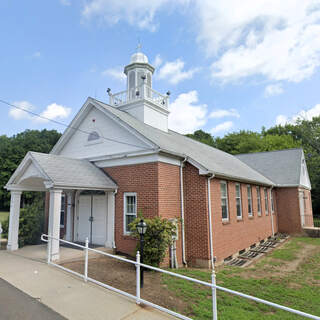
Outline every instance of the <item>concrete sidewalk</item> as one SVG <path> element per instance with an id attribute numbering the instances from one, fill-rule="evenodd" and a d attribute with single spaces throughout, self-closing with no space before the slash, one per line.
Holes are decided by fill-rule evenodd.
<path id="1" fill-rule="evenodd" d="M 34 259 L 21 254 L 21 250 L 14 252 L 9 252 L 2 250 L 0 252 L 0 277 L 30 296 L 37 299 L 50 308 L 68 319 L 73 319 L 114 320 L 118 319 L 125 320 L 144 320 L 142 319 L 154 320 L 177 319 L 155 309 L 148 307 L 141 307 L 137 305 L 130 299 L 91 283 L 86 283 L 81 279 L 57 268 L 48 265 L 40 259 Z"/>

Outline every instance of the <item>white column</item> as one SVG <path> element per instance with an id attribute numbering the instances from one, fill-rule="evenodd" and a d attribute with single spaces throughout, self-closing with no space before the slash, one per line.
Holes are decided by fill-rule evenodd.
<path id="1" fill-rule="evenodd" d="M 18 248 L 18 240 L 19 226 L 20 204 L 22 191 L 11 191 L 10 213 L 9 223 L 8 238 L 7 250 L 12 251 L 17 250 Z"/>
<path id="2" fill-rule="evenodd" d="M 66 240 L 68 241 L 72 241 L 72 231 L 73 227 L 72 210 L 72 200 L 73 194 L 72 192 L 68 192 L 67 195 L 67 209 L 66 214 L 67 212 L 66 230 Z"/>
<path id="3" fill-rule="evenodd" d="M 113 248 L 115 248 L 114 231 L 115 233 L 115 192 L 108 192 L 107 194 L 108 200 L 107 205 L 108 203 L 107 222 L 107 236 L 106 247 Z"/>
<path id="4" fill-rule="evenodd" d="M 57 239 L 61 238 L 60 237 L 60 225 L 61 203 L 61 198 L 62 190 L 52 189 L 50 191 L 49 215 L 49 226 L 48 231 L 49 235 Z M 52 240 L 51 251 L 51 261 L 58 260 L 59 258 L 59 241 L 57 240 Z"/>

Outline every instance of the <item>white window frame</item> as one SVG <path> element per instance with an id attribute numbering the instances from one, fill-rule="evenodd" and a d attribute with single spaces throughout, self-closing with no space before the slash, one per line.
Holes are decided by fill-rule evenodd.
<path id="1" fill-rule="evenodd" d="M 261 198 L 261 190 L 260 186 L 256 186 L 257 198 L 257 208 L 258 216 L 261 216 L 262 214 Z M 259 209 L 260 206 L 260 211 Z"/>
<path id="2" fill-rule="evenodd" d="M 242 219 L 242 198 L 241 185 L 240 183 L 236 183 L 235 186 L 235 190 L 236 206 L 236 211 L 237 219 L 240 220 Z M 237 203 L 237 199 L 239 199 L 240 205 L 240 216 L 238 216 Z M 239 187 L 239 193 L 240 193 L 238 197 L 237 192 L 237 187 Z"/>
<path id="3" fill-rule="evenodd" d="M 61 200 L 60 217 L 60 228 L 64 228 L 65 227 L 66 211 L 66 204 L 65 206 L 66 197 L 64 193 L 63 192 L 61 196 Z M 63 224 L 61 224 L 61 216 L 62 212 L 64 215 Z"/>
<path id="4" fill-rule="evenodd" d="M 265 214 L 268 215 L 269 215 L 269 208 L 268 195 L 267 188 L 264 188 L 264 193 L 265 209 Z"/>
<path id="5" fill-rule="evenodd" d="M 251 185 L 247 185 L 247 193 L 248 209 L 248 215 L 249 217 L 253 217 L 253 208 L 252 193 L 252 187 Z M 251 213 L 249 210 L 249 201 L 250 199 L 251 209 Z M 248 191 L 250 188 L 250 193 Z M 250 198 L 249 199 L 249 194 L 250 194 Z"/>
<path id="6" fill-rule="evenodd" d="M 220 181 L 220 193 L 221 205 L 221 209 L 222 209 L 222 199 L 226 199 L 226 210 L 227 216 L 228 217 L 224 218 L 221 216 L 222 217 L 222 221 L 229 221 L 229 216 L 228 199 L 228 186 L 226 181 Z M 226 197 L 222 197 L 222 192 L 221 185 L 224 184 L 226 188 Z M 221 214 L 222 214 L 222 212 L 221 210 Z"/>
<path id="7" fill-rule="evenodd" d="M 126 235 L 131 235 L 131 232 L 126 230 L 126 216 L 129 215 L 137 217 L 137 193 L 133 192 L 124 192 L 123 197 L 123 234 Z M 127 197 L 129 197 L 130 196 L 134 196 L 135 198 L 135 213 L 127 213 Z"/>
<path id="8" fill-rule="evenodd" d="M 274 203 L 273 192 L 271 188 L 270 190 L 270 194 L 271 208 L 271 212 L 273 215 L 274 211 Z"/>

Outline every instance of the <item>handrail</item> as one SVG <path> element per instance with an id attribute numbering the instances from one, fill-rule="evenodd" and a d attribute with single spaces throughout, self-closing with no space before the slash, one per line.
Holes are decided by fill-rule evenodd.
<path id="1" fill-rule="evenodd" d="M 140 297 L 140 281 L 138 281 L 140 274 L 140 269 L 141 267 L 156 271 L 206 286 L 213 288 L 238 296 L 273 307 L 311 319 L 320 320 L 320 317 L 316 316 L 291 308 L 287 307 L 259 298 L 230 289 L 218 285 L 193 278 L 146 264 L 140 262 L 140 255 L 138 250 L 137 254 L 136 261 L 131 260 L 124 258 L 89 247 L 87 238 L 85 246 L 61 239 L 56 238 L 42 233 L 41 240 L 48 243 L 48 247 L 49 249 L 51 240 L 54 240 L 72 245 L 76 247 L 84 249 L 86 255 L 85 258 L 85 271 L 83 275 L 52 262 L 49 256 L 48 257 L 48 264 L 56 266 L 61 269 L 81 277 L 86 281 L 90 281 L 111 290 L 136 300 L 137 304 L 143 303 L 150 306 L 185 320 L 192 320 L 192 319 L 160 306 L 145 300 Z M 105 284 L 87 276 L 88 264 L 88 252 L 90 251 L 119 260 L 136 266 L 137 281 L 136 296 L 133 295 Z M 50 250 L 48 250 L 48 256 L 50 254 Z"/>

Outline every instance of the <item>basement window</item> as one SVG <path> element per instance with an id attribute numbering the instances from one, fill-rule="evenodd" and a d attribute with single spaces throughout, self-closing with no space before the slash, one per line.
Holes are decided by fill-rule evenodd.
<path id="1" fill-rule="evenodd" d="M 124 193 L 124 234 L 126 235 L 130 235 L 131 231 L 129 227 L 129 224 L 135 220 L 137 216 L 137 197 L 136 193 Z"/>
<path id="2" fill-rule="evenodd" d="M 222 181 L 220 182 L 221 198 L 222 218 L 223 221 L 227 221 L 229 219 L 228 212 L 228 194 L 227 185 L 226 181 Z"/>

